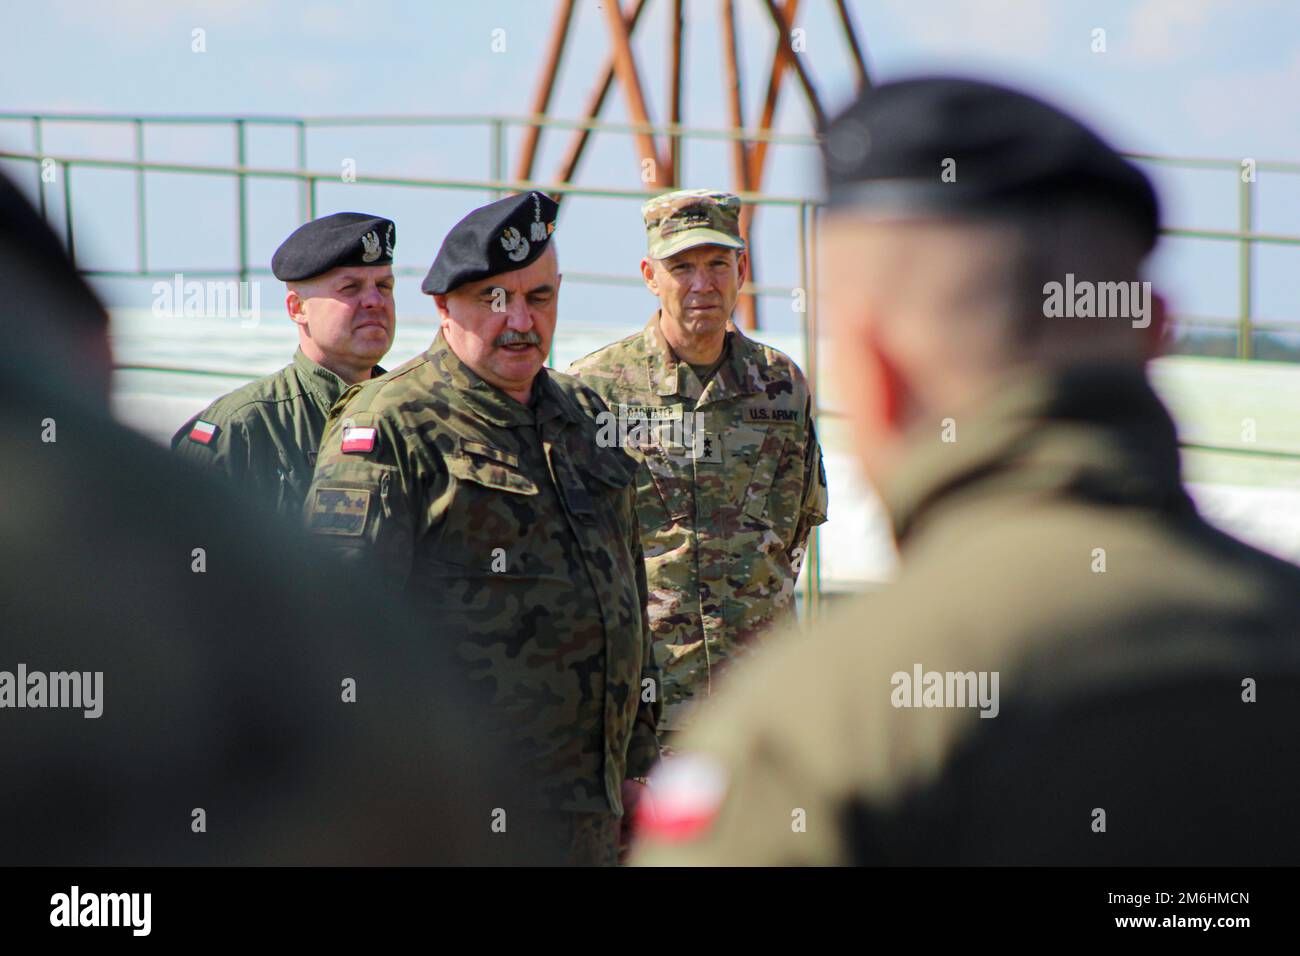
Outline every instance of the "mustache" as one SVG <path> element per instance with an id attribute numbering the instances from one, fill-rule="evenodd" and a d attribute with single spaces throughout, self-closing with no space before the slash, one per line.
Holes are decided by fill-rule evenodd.
<path id="1" fill-rule="evenodd" d="M 531 331 L 522 333 L 511 330 L 507 330 L 497 337 L 494 341 L 495 346 L 504 346 L 518 344 L 527 344 L 536 346 L 540 346 L 541 340 L 537 333 Z"/>

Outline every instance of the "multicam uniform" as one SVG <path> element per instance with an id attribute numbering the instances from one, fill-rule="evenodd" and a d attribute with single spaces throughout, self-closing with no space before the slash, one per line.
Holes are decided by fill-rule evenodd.
<path id="1" fill-rule="evenodd" d="M 794 619 L 795 584 L 811 528 L 826 521 L 827 497 L 824 469 L 811 418 L 811 399 L 802 373 L 787 355 L 729 330 L 722 364 L 704 386 L 690 365 L 678 360 L 662 334 L 657 311 L 643 330 L 577 361 L 569 370 L 609 403 L 619 439 L 638 460 L 637 505 L 650 592 L 649 617 L 656 655 L 664 675 L 665 714 L 660 729 L 681 730 L 689 718 L 690 701 L 709 694 L 720 667 L 762 631 Z M 616 430 L 607 428 L 606 444 Z"/>
<path id="2" fill-rule="evenodd" d="M 646 586 L 631 483 L 636 464 L 618 449 L 597 446 L 595 417 L 605 409 L 598 396 L 569 377 L 542 370 L 534 382 L 531 405 L 525 406 L 487 383 L 460 361 L 440 335 L 429 350 L 380 379 L 357 386 L 337 405 L 328 422 L 306 511 L 308 528 L 330 540 L 345 557 L 375 556 L 393 587 L 404 592 L 431 626 L 431 639 L 447 643 L 476 695 L 501 718 L 501 727 L 538 779 L 551 824 L 568 832 L 575 862 L 614 862 L 624 778 L 645 775 L 658 754 L 656 731 L 659 692 L 645 617 Z"/>

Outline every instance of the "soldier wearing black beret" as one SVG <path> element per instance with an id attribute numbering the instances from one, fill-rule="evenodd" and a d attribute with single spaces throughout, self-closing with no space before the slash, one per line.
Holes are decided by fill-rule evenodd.
<path id="1" fill-rule="evenodd" d="M 845 409 L 860 461 L 882 498 L 898 544 L 901 570 L 889 586 L 835 611 L 804 640 L 779 642 L 733 681 L 649 788 L 644 862 L 677 864 L 1294 865 L 1300 862 L 1300 781 L 1288 732 L 1300 719 L 1300 570 L 1237 542 L 1202 521 L 1182 485 L 1175 425 L 1144 374 L 1160 343 L 1165 312 L 1140 270 L 1158 235 L 1158 206 L 1146 176 L 1079 121 L 1026 94 L 971 80 L 940 78 L 886 84 L 866 92 L 825 131 L 829 206 L 823 233 L 823 298 L 830 324 L 836 407 Z M 1077 291 L 1062 310 L 1061 289 Z"/>
<path id="2" fill-rule="evenodd" d="M 390 349 L 395 331 L 392 264 L 396 238 L 394 222 L 386 218 L 344 211 L 311 221 L 295 230 L 272 255 L 272 272 L 289 287 L 285 301 L 289 316 L 298 327 L 299 347 L 288 367 L 219 398 L 183 426 L 172 439 L 172 448 L 183 458 L 204 467 L 217 468 L 242 487 L 287 514 L 298 516 L 311 479 L 321 433 L 331 407 L 349 386 L 384 373 L 377 363 Z"/>
<path id="3" fill-rule="evenodd" d="M 308 527 L 347 559 L 371 560 L 429 623 L 429 640 L 447 648 L 467 686 L 492 709 L 492 729 L 514 745 L 539 792 L 529 805 L 502 807 L 501 840 L 527 832 L 548 832 L 564 843 L 573 863 L 613 863 L 618 855 L 625 798 L 632 800 L 657 753 L 656 726 L 660 698 L 646 615 L 647 590 L 635 508 L 634 464 L 620 448 L 600 445 L 597 418 L 608 411 L 598 395 L 575 379 L 544 368 L 558 313 L 560 279 L 553 237 L 557 205 L 542 193 L 529 192 L 496 201 L 469 214 L 449 231 L 424 283 L 441 317 L 441 332 L 425 353 L 352 392 L 330 415 L 306 511 Z"/>

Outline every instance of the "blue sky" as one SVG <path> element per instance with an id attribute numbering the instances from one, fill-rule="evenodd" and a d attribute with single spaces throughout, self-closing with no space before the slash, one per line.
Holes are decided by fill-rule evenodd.
<path id="1" fill-rule="evenodd" d="M 0 111 L 223 114 L 526 113 L 556 4 L 546 0 L 291 2 L 285 0 L 48 0 L 15 8 L 0 39 Z M 1284 0 L 850 0 L 876 81 L 944 69 L 1016 83 L 1076 111 L 1125 150 L 1181 155 L 1300 160 L 1300 3 Z M 483 131 L 347 130 L 312 133 L 310 167 L 335 172 L 344 158 L 356 160 L 358 173 L 467 178 L 487 176 L 488 139 Z M 232 185 L 189 177 L 149 177 L 150 260 L 165 268 L 223 267 L 235 259 Z M 474 193 L 419 194 L 338 182 L 322 189 L 320 212 L 351 208 L 391 215 L 399 223 L 398 263 L 426 268 L 448 226 L 487 195 Z M 565 270 L 633 273 L 643 248 L 635 202 L 576 200 L 567 205 L 559 236 Z M 134 184 L 129 173 L 85 172 L 76 175 L 79 250 L 89 265 L 121 269 L 135 263 Z M 1167 242 L 1155 266 L 1179 310 L 1200 314 L 1232 314 L 1236 299 L 1235 246 L 1201 241 Z M 685 123 L 710 127 L 726 125 L 717 0 L 687 0 Z M 1156 172 L 1170 225 L 1234 229 L 1236 180 L 1232 172 Z M 831 112 L 852 96 L 853 75 L 830 0 L 804 0 L 796 25 L 805 30 L 805 62 Z M 582 0 L 550 113 L 575 119 L 608 46 L 601 1 Z M 737 0 L 746 120 L 754 121 L 776 38 L 759 0 Z M 1300 250 L 1265 249 L 1258 252 L 1256 315 L 1300 319 Z M 275 184 L 255 184 L 250 232 L 253 260 L 263 264 L 298 219 L 295 191 Z M 667 1 L 651 0 L 634 37 L 652 116 L 665 119 Z M 206 163 L 234 161 L 229 130 L 167 129 L 148 133 L 148 158 Z M 45 153 L 130 157 L 130 128 L 54 124 L 45 131 Z M 632 139 L 608 135 L 590 147 L 579 177 L 584 185 L 639 188 Z M 773 212 L 759 220 L 759 280 L 794 285 L 793 216 Z M 638 290 L 566 287 L 565 312 L 612 314 L 622 323 L 641 324 L 653 303 Z M 1295 234 L 1300 176 L 1260 174 L 1256 229 Z M 782 145 L 773 155 L 764 189 L 777 194 L 813 196 L 819 187 L 814 152 Z M 685 167 L 686 186 L 730 186 L 728 151 L 722 144 L 690 144 Z M 288 134 L 258 131 L 250 140 L 251 165 L 291 165 L 293 142 Z M 811 121 L 797 84 L 788 76 L 777 118 L 781 131 L 808 132 Z M 545 137 L 537 172 L 543 182 L 553 176 L 568 136 Z M 401 312 L 424 315 L 430 309 L 412 279 L 398 287 Z M 29 150 L 29 126 L 0 122 L 0 148 Z M 603 118 L 627 120 L 622 90 L 614 87 Z M 191 51 L 195 28 L 205 30 L 206 53 Z M 1106 53 L 1091 51 L 1097 28 L 1106 30 Z M 496 29 L 505 30 L 505 52 L 491 49 Z M 119 299 L 130 294 L 121 282 L 103 289 Z M 793 321 L 786 309 L 774 308 L 770 322 Z"/>

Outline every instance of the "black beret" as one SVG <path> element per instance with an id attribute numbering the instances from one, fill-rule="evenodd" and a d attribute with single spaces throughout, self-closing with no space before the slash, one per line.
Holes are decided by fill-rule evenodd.
<path id="1" fill-rule="evenodd" d="M 379 266 L 392 264 L 395 245 L 395 224 L 390 219 L 354 212 L 341 212 L 312 220 L 299 227 L 281 244 L 272 257 L 272 271 L 276 278 L 286 282 L 307 279 L 341 266 Z"/>
<path id="2" fill-rule="evenodd" d="M 1159 204 L 1149 179 L 1086 126 L 1052 106 L 1026 94 L 985 82 L 937 76 L 884 84 L 866 91 L 828 126 L 822 148 L 830 207 L 852 207 L 887 214 L 984 215 L 1024 208 L 1040 209 L 1068 199 L 1109 206 L 1130 220 L 1148 249 L 1154 245 L 1159 227 Z"/>
<path id="3" fill-rule="evenodd" d="M 554 230 L 558 204 L 547 195 L 533 191 L 507 197 L 476 209 L 455 225 L 447 235 L 421 287 L 425 294 L 444 294 L 463 284 L 527 267 L 543 254 Z"/>

